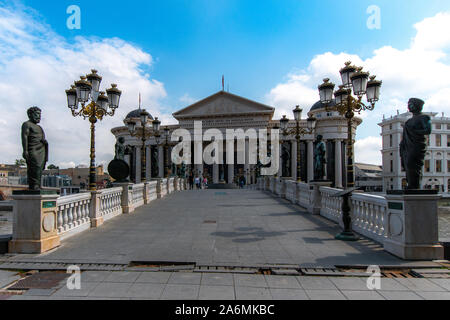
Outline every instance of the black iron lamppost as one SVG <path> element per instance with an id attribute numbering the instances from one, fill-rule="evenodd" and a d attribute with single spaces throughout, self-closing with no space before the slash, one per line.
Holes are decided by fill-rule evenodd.
<path id="1" fill-rule="evenodd" d="M 376 102 L 379 101 L 380 91 L 382 85 L 382 81 L 376 80 L 376 76 L 370 76 L 369 72 L 364 72 L 362 67 L 356 67 L 347 62 L 340 72 L 343 83 L 336 92 L 334 92 L 336 107 L 335 107 L 340 114 L 345 116 L 348 122 L 347 160 L 347 175 L 346 188 L 353 188 L 355 184 L 354 169 L 354 158 L 353 119 L 356 113 L 360 114 L 364 110 L 374 111 Z M 319 86 L 320 100 L 328 110 L 328 106 L 333 100 L 333 93 L 335 86 L 329 79 L 324 79 L 324 83 Z M 369 105 L 364 104 L 361 100 L 365 94 Z M 355 98 L 352 94 L 352 87 L 354 92 Z"/>
<path id="2" fill-rule="evenodd" d="M 170 128 L 166 126 L 164 129 L 166 139 L 164 147 L 165 161 L 164 162 L 164 174 L 165 178 L 169 178 L 169 146 L 170 146 L 169 142 Z"/>
<path id="3" fill-rule="evenodd" d="M 97 191 L 96 180 L 95 149 L 95 124 L 106 116 L 114 116 L 115 112 L 119 106 L 119 103 L 122 92 L 118 89 L 116 84 L 112 84 L 110 89 L 106 89 L 106 96 L 105 92 L 99 91 L 102 77 L 98 75 L 96 70 L 91 70 L 91 74 L 82 77 L 72 85 L 70 89 L 66 91 L 68 106 L 74 117 L 80 116 L 90 121 L 91 125 L 91 141 L 89 187 L 90 191 Z"/>
<path id="4" fill-rule="evenodd" d="M 295 137 L 297 144 L 297 181 L 301 183 L 301 137 L 307 134 L 312 134 L 316 128 L 317 120 L 311 116 L 307 120 L 307 129 L 300 127 L 300 123 L 302 119 L 302 114 L 303 110 L 297 105 L 293 111 L 296 123 L 296 127 L 292 129 L 289 129 L 289 119 L 285 116 L 280 120 L 281 128 L 283 136 L 291 135 L 295 135 Z"/>
<path id="5" fill-rule="evenodd" d="M 150 114 L 146 110 L 142 110 L 140 116 L 140 126 L 137 126 L 136 122 L 130 120 L 126 123 L 131 136 L 141 138 L 142 142 L 141 153 L 141 182 L 146 182 L 147 172 L 146 164 L 147 160 L 146 153 L 146 141 L 150 138 L 154 136 L 157 144 L 159 144 L 160 132 L 160 126 L 161 122 L 156 117 L 152 124 L 152 131 L 149 130 L 148 123 L 149 118 Z"/>

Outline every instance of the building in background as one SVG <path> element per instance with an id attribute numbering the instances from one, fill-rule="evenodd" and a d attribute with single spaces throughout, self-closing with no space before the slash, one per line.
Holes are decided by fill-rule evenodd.
<path id="1" fill-rule="evenodd" d="M 355 163 L 355 186 L 367 192 L 383 192 L 383 171 L 382 166 L 375 165 L 369 164 Z"/>
<path id="2" fill-rule="evenodd" d="M 27 183 L 27 178 L 26 180 L 27 172 L 27 168 L 22 166 L 5 164 L 0 164 L 0 185 L 26 185 Z"/>
<path id="3" fill-rule="evenodd" d="M 67 177 L 71 179 L 71 186 L 77 186 L 82 189 L 86 189 L 89 185 L 89 168 L 84 166 L 79 166 L 75 168 L 65 169 L 57 169 L 45 170 L 43 174 L 45 176 L 63 177 Z M 101 165 L 96 168 L 97 184 L 100 189 L 104 187 L 106 181 L 110 181 L 110 176 L 104 172 L 104 167 Z"/>
<path id="4" fill-rule="evenodd" d="M 427 149 L 424 168 L 423 169 L 422 188 L 427 189 L 436 189 L 443 193 L 449 193 L 450 181 L 450 118 L 443 116 L 438 116 L 438 113 L 425 113 L 432 118 L 432 133 L 427 140 Z M 383 143 L 382 149 L 383 167 L 383 190 L 400 190 L 406 188 L 406 174 L 401 165 L 400 150 L 400 145 L 403 135 L 403 124 L 413 116 L 409 112 L 383 119 L 379 126 L 383 129 L 381 134 Z"/>

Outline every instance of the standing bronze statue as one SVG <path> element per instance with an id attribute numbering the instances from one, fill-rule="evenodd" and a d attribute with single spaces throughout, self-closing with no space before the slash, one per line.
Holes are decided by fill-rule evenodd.
<path id="1" fill-rule="evenodd" d="M 23 123 L 21 133 L 23 152 L 23 157 L 26 161 L 27 165 L 27 170 L 29 189 L 33 191 L 39 191 L 41 188 L 41 180 L 42 174 L 48 160 L 48 143 L 45 138 L 45 133 L 39 124 L 41 120 L 41 110 L 37 107 L 32 107 L 27 112 L 30 121 Z"/>
<path id="2" fill-rule="evenodd" d="M 400 150 L 402 165 L 406 173 L 407 185 L 408 183 L 407 190 L 413 190 L 420 189 L 420 185 L 426 150 L 426 136 L 431 134 L 432 131 L 431 118 L 427 115 L 422 114 L 423 107 L 425 102 L 416 98 L 411 98 L 408 103 L 408 108 L 411 113 L 413 113 L 413 117 L 404 124 L 403 139 L 400 145 Z"/>
<path id="3" fill-rule="evenodd" d="M 324 180 L 325 175 L 325 171 L 326 159 L 325 160 L 326 152 L 326 147 L 324 142 L 323 141 L 323 136 L 318 134 L 315 147 L 314 156 L 315 160 L 314 165 L 314 178 L 316 181 L 320 181 Z"/>

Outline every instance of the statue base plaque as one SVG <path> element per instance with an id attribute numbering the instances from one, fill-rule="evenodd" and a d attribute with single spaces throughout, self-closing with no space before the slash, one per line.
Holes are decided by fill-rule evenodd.
<path id="1" fill-rule="evenodd" d="M 388 238 L 384 243 L 384 249 L 394 255 L 406 260 L 441 260 L 444 256 L 444 248 L 439 244 L 438 213 L 438 200 L 442 197 L 433 190 L 396 190 L 387 192 L 388 208 L 386 226 L 387 226 Z"/>
<path id="2" fill-rule="evenodd" d="M 14 209 L 14 232 L 12 240 L 9 243 L 9 252 L 19 254 L 40 254 L 48 251 L 60 246 L 60 238 L 57 231 L 57 199 L 59 197 L 55 191 L 49 191 L 44 190 L 40 191 L 22 191 L 14 192 L 12 197 L 16 202 Z"/>

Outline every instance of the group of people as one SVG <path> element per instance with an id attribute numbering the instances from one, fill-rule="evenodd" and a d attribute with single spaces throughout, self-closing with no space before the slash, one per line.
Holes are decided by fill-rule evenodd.
<path id="1" fill-rule="evenodd" d="M 200 176 L 195 176 L 195 177 L 191 174 L 189 177 L 189 186 L 190 190 L 194 190 L 195 189 L 199 190 L 206 189 L 208 186 L 208 181 L 206 177 Z"/>

